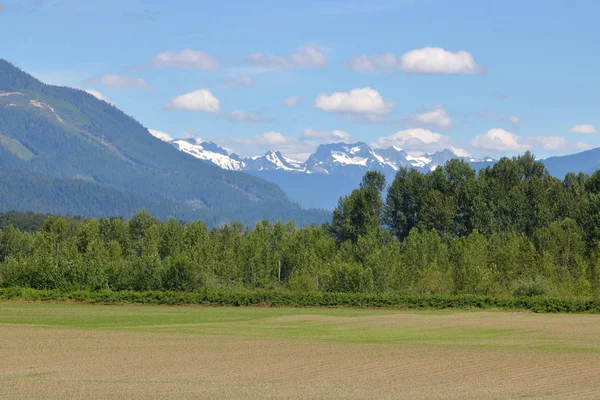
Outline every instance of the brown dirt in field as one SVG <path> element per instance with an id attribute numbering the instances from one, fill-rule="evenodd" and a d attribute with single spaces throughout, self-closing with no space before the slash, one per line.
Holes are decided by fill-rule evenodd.
<path id="1" fill-rule="evenodd" d="M 210 337 L 199 335 L 57 329 L 2 325 L 0 329 L 0 399 L 116 398 L 139 399 L 199 398 L 214 399 L 301 399 L 305 398 L 330 399 L 600 399 L 600 353 L 524 350 L 511 348 L 512 339 L 499 341 L 505 348 L 455 348 L 441 344 L 370 344 L 310 342 L 295 340 L 259 340 Z M 598 345 L 600 330 L 599 316 L 575 315 L 538 315 L 523 313 L 459 313 L 443 315 L 413 314 L 395 314 L 360 317 L 296 316 L 271 318 L 271 321 L 353 322 L 372 326 L 415 327 L 445 330 L 468 326 L 484 329 L 517 329 L 565 342 L 572 346 L 584 346 L 587 341 Z"/>

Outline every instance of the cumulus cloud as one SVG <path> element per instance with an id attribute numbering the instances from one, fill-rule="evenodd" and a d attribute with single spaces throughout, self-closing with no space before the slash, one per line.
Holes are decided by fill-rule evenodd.
<path id="1" fill-rule="evenodd" d="M 151 91 L 152 89 L 150 85 L 144 80 L 140 78 L 135 78 L 129 77 L 113 74 L 106 74 L 101 76 L 87 79 L 85 83 L 92 85 L 97 85 L 106 86 L 114 88 L 118 88 L 140 90 Z"/>
<path id="2" fill-rule="evenodd" d="M 431 74 L 479 74 L 485 70 L 477 64 L 473 56 L 468 52 L 462 50 L 455 53 L 439 47 L 427 47 L 407 52 L 400 56 L 397 56 L 391 53 L 387 53 L 376 55 L 360 55 L 353 58 L 346 63 L 347 68 L 355 72 L 364 73 L 387 73 L 395 71 L 402 71 L 408 73 Z"/>
<path id="3" fill-rule="evenodd" d="M 294 106 L 299 104 L 300 102 L 300 97 L 296 96 L 292 97 L 289 97 L 284 100 L 284 105 L 289 106 Z"/>
<path id="4" fill-rule="evenodd" d="M 353 89 L 348 92 L 335 92 L 331 94 L 321 93 L 315 100 L 315 106 L 323 111 L 341 114 L 351 114 L 375 117 L 380 117 L 386 114 L 392 109 L 394 104 L 392 102 L 384 100 L 379 92 L 369 87 Z"/>
<path id="5" fill-rule="evenodd" d="M 523 152 L 528 150 L 532 147 L 523 141 L 521 137 L 515 134 L 502 129 L 491 129 L 484 134 L 475 137 L 472 142 L 473 147 L 480 149 L 492 151 L 517 152 Z"/>
<path id="6" fill-rule="evenodd" d="M 175 67 L 187 69 L 212 70 L 218 69 L 219 65 L 219 60 L 207 52 L 199 50 L 186 49 L 177 53 L 170 51 L 159 53 L 150 60 L 150 65 L 157 68 L 171 67 Z"/>
<path id="7" fill-rule="evenodd" d="M 523 141 L 529 144 L 532 150 L 541 149 L 545 150 L 550 153 L 559 153 L 564 154 L 575 151 L 581 151 L 590 149 L 592 147 L 586 143 L 582 142 L 573 142 L 563 137 L 553 136 L 536 136 L 534 137 L 524 137 Z"/>
<path id="8" fill-rule="evenodd" d="M 275 147 L 295 142 L 294 138 L 286 136 L 278 132 L 269 131 L 255 137 L 257 144 L 269 147 L 275 146 Z"/>
<path id="9" fill-rule="evenodd" d="M 345 131 L 337 130 L 315 130 L 311 128 L 307 128 L 300 136 L 300 140 L 305 142 L 321 144 L 343 142 L 347 142 L 351 141 L 351 135 Z"/>
<path id="10" fill-rule="evenodd" d="M 426 48 L 412 50 L 402 55 L 400 59 L 400 69 L 405 72 L 413 73 L 434 74 L 478 74 L 483 72 L 483 68 L 477 64 L 471 54 L 463 50 L 453 53 L 440 47 L 424 47 Z"/>
<path id="11" fill-rule="evenodd" d="M 241 110 L 235 110 L 228 114 L 222 114 L 218 117 L 235 123 L 259 124 L 272 122 L 272 117 L 264 116 L 261 111 L 253 112 L 245 112 Z"/>
<path id="12" fill-rule="evenodd" d="M 115 105 L 110 99 L 110 98 L 99 91 L 92 89 L 87 89 L 84 91 L 93 96 L 99 100 L 101 100 L 113 105 Z"/>
<path id="13" fill-rule="evenodd" d="M 434 129 L 450 129 L 452 126 L 452 119 L 443 107 L 439 107 L 432 110 L 422 112 L 401 118 L 400 121 L 408 125 L 411 125 L 423 127 L 430 127 Z"/>
<path id="14" fill-rule="evenodd" d="M 493 93 L 492 96 L 493 97 L 499 100 L 504 100 L 508 99 L 508 96 L 501 92 L 497 91 Z"/>
<path id="15" fill-rule="evenodd" d="M 521 153 L 527 151 L 544 150 L 551 153 L 565 153 L 570 151 L 583 150 L 590 148 L 590 146 L 582 142 L 572 142 L 563 137 L 557 136 L 536 136 L 526 137 L 520 136 L 502 129 L 495 128 L 490 130 L 484 134 L 476 136 L 472 142 L 472 147 L 492 152 Z"/>
<path id="16" fill-rule="evenodd" d="M 164 107 L 167 110 L 201 111 L 211 113 L 216 113 L 220 112 L 220 102 L 208 89 L 200 89 L 192 92 L 173 97 Z"/>
<path id="17" fill-rule="evenodd" d="M 392 146 L 399 147 L 409 152 L 431 152 L 441 150 L 450 147 L 452 141 L 449 137 L 426 129 L 418 128 L 399 131 L 389 136 L 382 137 L 378 138 L 375 144 L 377 147 L 384 148 Z"/>
<path id="18" fill-rule="evenodd" d="M 588 124 L 579 124 L 581 125 L 576 125 L 572 127 L 572 128 L 568 131 L 572 133 L 585 134 L 594 134 L 598 133 L 594 125 Z"/>
<path id="19" fill-rule="evenodd" d="M 157 130 L 149 129 L 148 128 L 149 133 L 153 136 L 163 141 L 168 142 L 174 140 L 171 136 L 166 133 Z"/>
<path id="20" fill-rule="evenodd" d="M 343 142 L 349 142 L 353 138 L 346 132 L 338 130 L 317 130 L 309 128 L 297 137 L 289 136 L 283 134 L 279 132 L 271 131 L 249 138 L 232 137 L 224 138 L 215 138 L 214 140 L 224 144 L 226 148 L 230 148 L 237 153 L 248 156 L 255 155 L 259 152 L 264 152 L 268 150 L 273 150 L 280 151 L 286 156 L 295 160 L 304 161 L 313 153 L 320 144 Z"/>
<path id="21" fill-rule="evenodd" d="M 452 146 L 450 146 L 450 150 L 456 155 L 459 157 L 470 157 L 471 155 L 469 151 L 465 149 Z"/>
<path id="22" fill-rule="evenodd" d="M 271 56 L 263 52 L 249 53 L 246 58 L 246 62 L 251 65 L 261 67 L 270 70 L 280 70 L 298 68 L 319 68 L 324 67 L 327 63 L 327 59 L 326 55 L 314 46 L 306 46 L 298 51 L 286 56 L 278 55 Z"/>

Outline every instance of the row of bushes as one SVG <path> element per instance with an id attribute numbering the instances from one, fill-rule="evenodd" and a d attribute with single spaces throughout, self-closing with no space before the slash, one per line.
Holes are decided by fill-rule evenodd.
<path id="1" fill-rule="evenodd" d="M 318 307 L 390 308 L 405 309 L 490 309 L 523 310 L 545 313 L 559 312 L 570 313 L 600 313 L 600 300 L 571 298 L 565 299 L 540 296 L 513 298 L 500 298 L 478 295 L 405 295 L 386 293 L 332 293 L 328 292 L 306 293 L 273 290 L 243 291 L 227 291 L 205 290 L 193 292 L 145 291 L 112 291 L 108 290 L 92 291 L 83 290 L 68 292 L 57 290 L 40 290 L 28 288 L 13 287 L 9 288 L 0 288 L 0 299 L 7 300 L 48 301 L 69 301 L 99 304 L 135 304 L 180 305 L 233 306 Z"/>

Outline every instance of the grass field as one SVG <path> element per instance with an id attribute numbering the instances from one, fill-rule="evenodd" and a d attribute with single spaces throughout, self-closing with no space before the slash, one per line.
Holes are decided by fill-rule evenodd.
<path id="1" fill-rule="evenodd" d="M 190 306 L 117 306 L 8 302 L 0 302 L 0 398 L 18 399 L 77 398 L 136 398 L 140 399 L 195 398 L 218 399 L 230 398 L 267 399 L 277 398 L 364 399 L 600 399 L 600 315 L 582 314 L 546 314 L 491 312 L 360 310 L 347 309 L 221 308 Z"/>

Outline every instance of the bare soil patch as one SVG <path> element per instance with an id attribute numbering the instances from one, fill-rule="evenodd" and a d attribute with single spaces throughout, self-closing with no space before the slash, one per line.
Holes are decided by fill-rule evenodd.
<path id="1" fill-rule="evenodd" d="M 160 399 L 182 398 L 231 399 L 306 399 L 596 399 L 600 398 L 600 357 L 598 341 L 600 336 L 600 315 L 538 315 L 526 313 L 464 313 L 438 314 L 400 313 L 362 316 L 354 318 L 311 315 L 268 318 L 263 320 L 265 327 L 285 323 L 309 322 L 326 326 L 334 322 L 364 324 L 372 329 L 418 329 L 460 332 L 471 327 L 484 331 L 502 329 L 516 330 L 516 335 L 489 340 L 490 347 L 471 347 L 468 339 L 459 342 L 442 339 L 431 341 L 415 340 L 399 344 L 326 342 L 314 340 L 272 339 L 176 333 L 65 329 L 17 324 L 0 324 L 0 398 L 17 399 L 95 398 Z M 519 348 L 523 341 L 532 344 L 535 340 L 554 343 L 552 350 Z M 563 351 L 557 343 L 565 346 Z"/>

